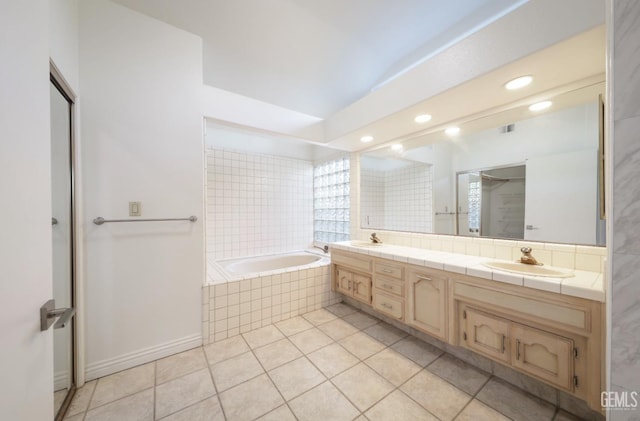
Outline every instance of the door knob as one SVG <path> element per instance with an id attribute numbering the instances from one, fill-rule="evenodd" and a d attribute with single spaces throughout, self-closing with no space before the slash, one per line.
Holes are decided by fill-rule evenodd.
<path id="1" fill-rule="evenodd" d="M 71 318 L 75 313 L 75 307 L 55 309 L 55 299 L 49 299 L 40 309 L 40 313 L 41 331 L 47 331 L 54 322 L 56 318 L 59 318 L 55 324 L 54 329 L 64 328 Z"/>

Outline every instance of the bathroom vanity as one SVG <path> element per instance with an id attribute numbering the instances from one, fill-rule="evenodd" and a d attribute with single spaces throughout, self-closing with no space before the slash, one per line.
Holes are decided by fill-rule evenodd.
<path id="1" fill-rule="evenodd" d="M 600 394 L 604 387 L 604 294 L 601 274 L 573 270 L 569 278 L 548 278 L 503 271 L 483 265 L 491 259 L 405 247 L 387 245 L 379 247 L 347 242 L 332 244 L 331 273 L 333 289 L 372 308 L 376 312 L 451 345 L 462 347 L 535 378 L 585 401 L 594 410 L 600 411 Z"/>

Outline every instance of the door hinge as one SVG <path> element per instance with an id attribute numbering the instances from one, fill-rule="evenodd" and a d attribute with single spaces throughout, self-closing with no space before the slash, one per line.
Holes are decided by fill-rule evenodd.
<path id="1" fill-rule="evenodd" d="M 574 348 L 574 358 L 578 358 L 578 349 L 576 348 Z"/>
<path id="2" fill-rule="evenodd" d="M 463 319 L 466 319 L 467 317 L 466 310 L 463 310 Z"/>
<path id="3" fill-rule="evenodd" d="M 578 376 L 574 376 L 573 380 L 575 388 L 576 387 L 578 387 Z"/>
<path id="4" fill-rule="evenodd" d="M 466 342 L 467 339 L 467 335 L 466 332 L 463 332 L 463 338 Z"/>

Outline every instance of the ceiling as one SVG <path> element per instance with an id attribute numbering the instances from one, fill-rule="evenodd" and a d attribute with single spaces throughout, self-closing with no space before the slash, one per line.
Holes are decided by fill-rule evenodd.
<path id="1" fill-rule="evenodd" d="M 464 37 L 478 30 L 527 1 L 524 0 L 225 0 L 112 0 L 132 9 L 202 37 L 203 41 L 203 67 L 205 84 L 316 117 L 326 118 L 367 95 L 377 87 Z"/>
<path id="2" fill-rule="evenodd" d="M 399 142 L 433 133 L 441 133 L 449 125 L 458 125 L 509 109 L 548 99 L 562 93 L 603 81 L 605 77 L 605 63 L 606 37 L 604 24 L 599 26 L 508 64 L 488 73 L 371 123 L 342 137 L 330 141 L 327 145 L 339 149 L 356 150 L 373 149 L 391 142 Z M 504 84 L 512 79 L 524 75 L 533 75 L 533 81 L 528 87 L 514 91 L 509 91 L 504 88 Z M 416 116 L 425 112 L 433 116 L 428 123 L 420 124 L 413 121 Z M 373 135 L 375 140 L 366 144 L 360 143 L 360 138 L 365 135 Z"/>

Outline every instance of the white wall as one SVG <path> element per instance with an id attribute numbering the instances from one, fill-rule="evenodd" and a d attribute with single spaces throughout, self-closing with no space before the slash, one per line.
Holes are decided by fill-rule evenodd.
<path id="1" fill-rule="evenodd" d="M 1 265 L 0 278 L 0 362 L 0 418 L 10 420 L 47 420 L 53 418 L 53 370 L 52 331 L 40 332 L 39 307 L 52 296 L 51 273 L 51 205 L 49 123 L 48 0 L 36 0 L 27 2 L 3 2 L 0 17 L 0 78 L 2 85 L 0 99 L 0 195 L 3 199 L 0 214 L 3 224 L 0 246 Z"/>
<path id="2" fill-rule="evenodd" d="M 198 345 L 201 340 L 201 287 L 204 281 L 203 156 L 201 91 L 202 87 L 202 44 L 199 38 L 105 0 L 87 0 L 80 3 L 80 84 L 82 88 L 82 127 L 84 179 L 84 221 L 86 248 L 86 343 L 87 375 L 89 379 Z M 142 218 L 169 218 L 197 216 L 198 222 L 161 222 L 94 225 L 91 220 L 99 215 L 108 218 L 128 218 L 128 201 L 142 201 Z"/>
<path id="3" fill-rule="evenodd" d="M 78 0 L 49 0 L 50 9 L 49 12 L 49 53 L 52 60 L 61 73 L 63 74 L 66 81 L 77 94 L 79 90 L 78 42 L 79 16 Z"/>
<path id="4" fill-rule="evenodd" d="M 309 161 L 258 154 L 251 154 L 220 149 L 208 149 L 207 154 L 207 254 L 213 258 L 218 259 L 278 253 L 308 248 L 313 240 L 313 164 Z"/>

